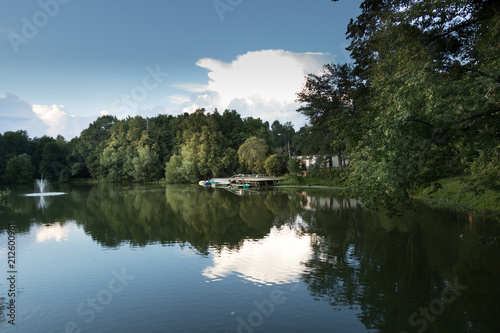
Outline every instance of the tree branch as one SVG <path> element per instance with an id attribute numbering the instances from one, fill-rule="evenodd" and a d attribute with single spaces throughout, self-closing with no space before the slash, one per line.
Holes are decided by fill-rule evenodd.
<path id="1" fill-rule="evenodd" d="M 495 108 L 488 111 L 478 114 L 476 114 L 470 117 L 462 119 L 456 122 L 457 125 L 472 120 L 485 117 L 494 115 L 495 113 L 499 113 L 500 111 L 500 109 L 496 108 Z"/>
<path id="2" fill-rule="evenodd" d="M 443 33 L 440 34 L 433 37 L 429 39 L 428 44 L 430 44 L 436 40 L 450 34 L 451 33 L 459 30 L 466 27 L 474 24 L 481 20 L 480 18 L 476 18 L 476 19 L 469 21 L 465 21 L 452 28 L 451 28 Z"/>

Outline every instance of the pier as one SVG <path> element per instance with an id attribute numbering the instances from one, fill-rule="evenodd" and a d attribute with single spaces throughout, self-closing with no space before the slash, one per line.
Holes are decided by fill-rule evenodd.
<path id="1" fill-rule="evenodd" d="M 236 185 L 236 186 L 240 185 L 242 186 L 246 184 L 250 185 L 252 187 L 260 187 L 276 185 L 279 181 L 279 179 L 262 174 L 238 174 L 232 176 L 228 178 L 214 178 L 210 179 L 211 182 L 215 182 L 218 185 Z"/>

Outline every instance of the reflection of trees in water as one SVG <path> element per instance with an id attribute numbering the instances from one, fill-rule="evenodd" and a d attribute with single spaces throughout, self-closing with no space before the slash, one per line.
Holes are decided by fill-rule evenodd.
<path id="1" fill-rule="evenodd" d="M 274 215 L 264 206 L 266 194 L 244 197 L 239 197 L 226 191 L 199 188 L 194 186 L 168 186 L 162 191 L 153 191 L 135 187 L 125 190 L 119 187 L 111 187 L 104 189 L 97 187 L 90 192 L 86 202 L 86 208 L 77 220 L 81 222 L 92 237 L 107 246 L 116 246 L 127 241 L 134 245 L 141 246 L 156 242 L 164 244 L 175 243 L 188 243 L 201 253 L 207 254 L 209 248 L 220 248 L 224 247 L 237 248 L 245 238 L 260 238 L 266 235 L 272 225 Z"/>
<path id="2" fill-rule="evenodd" d="M 493 282 L 500 279 L 500 255 L 498 247 L 478 244 L 477 237 L 482 234 L 487 238 L 500 233 L 498 225 L 486 220 L 476 219 L 470 224 L 468 216 L 417 206 L 405 212 L 403 217 L 390 219 L 381 214 L 370 212 L 358 207 L 355 201 L 346 199 L 333 191 L 309 189 L 305 190 L 288 189 L 272 190 L 241 197 L 220 189 L 203 189 L 196 186 L 126 186 L 108 185 L 65 189 L 67 195 L 55 198 L 42 215 L 34 200 L 12 196 L 12 207 L 21 209 L 21 213 L 9 216 L 0 222 L 15 220 L 19 232 L 28 231 L 32 222 L 50 223 L 76 220 L 92 238 L 104 246 L 115 247 L 127 242 L 138 247 L 157 242 L 164 245 L 179 244 L 191 247 L 201 255 L 207 255 L 211 249 L 238 249 L 245 239 L 260 239 L 267 235 L 272 226 L 293 226 L 303 232 L 311 235 L 313 255 L 305 264 L 307 270 L 301 275 L 312 297 L 330 304 L 335 309 L 354 308 L 359 310 L 360 321 L 368 328 L 398 332 L 416 328 L 409 326 L 408 317 L 422 307 L 427 307 L 446 287 L 445 281 L 453 282 L 455 278 L 469 288 L 454 302 L 446 305 L 446 310 L 428 327 L 427 332 L 447 332 L 452 321 L 459 327 L 469 327 L 469 332 L 488 331 L 488 323 L 498 323 L 496 312 L 500 287 Z"/>
<path id="3" fill-rule="evenodd" d="M 135 185 L 128 186 L 106 184 L 62 189 L 68 194 L 52 198 L 50 206 L 42 212 L 37 207 L 37 201 L 32 198 L 15 196 L 12 204 L 22 212 L 18 214 L 4 214 L 5 221 L 14 220 L 20 232 L 28 231 L 32 223 L 51 224 L 57 222 L 63 224 L 68 220 L 75 221 L 98 242 L 107 247 L 115 247 L 125 242 L 139 247 L 152 243 L 170 244 L 175 243 L 189 243 L 205 254 L 209 247 L 237 247 L 246 238 L 258 239 L 268 234 L 278 211 L 290 201 L 288 194 L 280 194 L 263 192 L 252 196 L 240 197 L 223 190 L 202 189 L 196 186 L 176 186 L 160 187 Z M 279 213 L 284 222 L 292 220 L 288 215 L 289 209 L 284 209 L 285 214 Z M 277 198 L 280 206 L 267 202 Z M 1 228 L 8 228 L 3 225 L 3 218 Z"/>
<path id="4" fill-rule="evenodd" d="M 454 302 L 446 305 L 446 309 L 433 323 L 429 322 L 428 332 L 449 332 L 462 331 L 478 332 L 488 330 L 484 324 L 492 321 L 498 308 L 497 298 L 500 294 L 500 288 L 494 283 L 500 274 L 500 255 L 497 248 L 479 245 L 474 232 L 464 242 L 457 236 L 464 232 L 466 216 L 417 206 L 405 212 L 404 217 L 390 219 L 381 214 L 372 213 L 361 209 L 341 209 L 333 210 L 325 206 L 318 205 L 316 209 L 307 210 L 302 217 L 308 221 L 309 231 L 315 235 L 313 245 L 314 255 L 306 264 L 307 269 L 302 276 L 313 298 L 327 302 L 336 309 L 353 308 L 361 310 L 358 316 L 367 329 L 376 329 L 386 332 L 416 331 L 421 325 L 412 327 L 408 321 L 411 314 L 429 306 L 430 302 L 441 297 L 441 292 L 457 279 L 469 288 Z M 486 292 L 484 285 L 492 285 Z M 484 272 L 479 276 L 475 271 Z M 422 319 L 420 314 L 415 320 Z M 499 231 L 498 226 L 492 230 Z"/>
<path id="5" fill-rule="evenodd" d="M 302 276 L 314 298 L 324 300 L 335 307 L 347 306 L 356 304 L 356 297 L 362 292 L 363 286 L 359 284 L 359 277 L 360 263 L 358 258 L 360 251 L 356 242 L 360 234 L 357 219 L 361 210 L 356 209 L 356 203 L 342 197 L 337 197 L 332 194 L 328 196 L 310 196 L 306 193 L 301 193 L 301 196 L 305 197 L 303 218 L 309 227 L 309 232 L 314 234 L 314 241 L 312 245 L 314 253 L 313 257 L 306 264 L 307 269 Z"/>

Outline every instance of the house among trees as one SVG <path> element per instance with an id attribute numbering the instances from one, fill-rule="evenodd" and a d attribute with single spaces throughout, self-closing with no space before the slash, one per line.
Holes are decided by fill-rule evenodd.
<path id="1" fill-rule="evenodd" d="M 328 168 L 339 168 L 340 162 L 341 160 L 342 165 L 340 166 L 344 167 L 348 162 L 344 159 L 339 159 L 337 155 L 310 155 L 306 156 L 296 156 L 305 166 L 306 170 L 309 170 L 313 166 L 321 169 Z"/>

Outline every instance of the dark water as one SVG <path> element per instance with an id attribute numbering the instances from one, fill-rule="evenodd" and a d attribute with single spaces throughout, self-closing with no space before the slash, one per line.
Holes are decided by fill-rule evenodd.
<path id="1" fill-rule="evenodd" d="M 491 237 L 500 236 L 500 222 L 481 217 L 418 206 L 404 212 L 403 217 L 392 219 L 360 208 L 355 201 L 343 198 L 336 191 L 321 189 L 288 189 L 235 193 L 222 189 L 206 189 L 195 186 L 123 186 L 119 185 L 67 186 L 56 187 L 66 195 L 42 198 L 19 196 L 31 189 L 14 189 L 8 200 L 12 207 L 0 214 L 0 280 L 1 332 L 158 332 L 497 332 L 500 325 L 500 245 L 489 245 Z M 16 225 L 16 268 L 15 326 L 8 323 L 9 289 L 7 234 L 8 222 Z"/>

